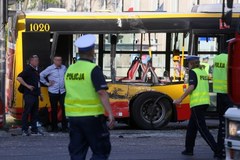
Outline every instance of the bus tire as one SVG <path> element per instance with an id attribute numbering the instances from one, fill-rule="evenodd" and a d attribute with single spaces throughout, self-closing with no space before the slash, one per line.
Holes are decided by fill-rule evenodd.
<path id="1" fill-rule="evenodd" d="M 160 129 L 166 125 L 167 125 L 171 118 L 172 112 L 172 104 L 166 95 L 163 94 L 158 92 L 145 92 L 138 96 L 134 101 L 131 110 L 131 117 L 138 127 L 142 129 Z"/>

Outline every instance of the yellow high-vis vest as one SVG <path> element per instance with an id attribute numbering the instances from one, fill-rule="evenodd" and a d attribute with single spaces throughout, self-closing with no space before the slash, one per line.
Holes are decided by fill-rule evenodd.
<path id="1" fill-rule="evenodd" d="M 196 68 L 192 70 L 196 73 L 197 77 L 197 82 L 198 80 L 197 86 L 190 94 L 190 108 L 197 106 L 206 104 L 210 104 L 209 87 L 208 79 L 208 75 L 204 69 L 203 69 Z"/>
<path id="2" fill-rule="evenodd" d="M 228 55 L 223 53 L 224 54 L 220 54 L 215 57 L 213 63 L 214 63 L 213 74 L 213 91 L 216 93 L 227 93 L 227 71 L 228 59 Z"/>
<path id="3" fill-rule="evenodd" d="M 84 61 L 80 60 L 70 66 L 67 70 L 65 76 L 65 84 L 66 92 L 65 103 L 65 107 L 66 117 L 71 117 L 94 116 L 104 114 L 104 109 L 101 101 L 92 83 L 91 77 L 91 73 L 92 71 L 96 66 L 96 64 L 86 61 Z"/>

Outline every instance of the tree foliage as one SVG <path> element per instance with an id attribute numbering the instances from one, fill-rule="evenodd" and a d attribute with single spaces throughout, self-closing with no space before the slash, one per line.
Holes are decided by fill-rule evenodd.
<path id="1" fill-rule="evenodd" d="M 26 1 L 30 2 L 29 7 L 28 8 L 32 10 L 33 9 L 37 8 L 39 4 L 42 4 L 40 5 L 45 6 L 49 4 L 59 4 L 59 0 L 30 0 L 32 1 L 28 0 L 23 0 L 21 1 Z"/>

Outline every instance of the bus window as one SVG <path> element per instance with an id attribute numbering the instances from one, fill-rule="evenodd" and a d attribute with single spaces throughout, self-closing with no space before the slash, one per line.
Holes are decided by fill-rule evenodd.
<path id="1" fill-rule="evenodd" d="M 116 54 L 116 78 L 117 80 L 127 76 L 128 69 L 129 69 L 132 63 L 135 58 L 140 56 L 140 54 Z M 152 61 L 152 65 L 154 69 L 154 70 L 158 77 L 163 77 L 163 74 L 165 70 L 165 58 L 166 56 L 162 54 L 153 54 Z M 111 78 L 110 65 L 110 54 L 105 54 L 104 56 L 103 63 L 104 61 L 103 71 L 104 75 L 109 79 Z M 150 60 L 149 55 L 147 54 L 143 54 L 142 56 L 143 62 L 142 60 L 142 65 L 146 66 L 147 65 L 147 61 Z M 140 75 L 139 76 L 137 72 L 136 77 L 139 77 Z"/>
<path id="2" fill-rule="evenodd" d="M 115 65 L 116 71 L 116 78 L 117 80 L 121 78 L 126 77 L 128 69 L 130 68 L 132 62 L 131 59 L 132 59 L 131 56 L 135 55 L 134 57 L 135 59 L 135 56 L 139 56 L 135 54 L 116 54 L 116 67 Z M 103 72 L 105 76 L 109 79 L 111 78 L 110 63 L 110 54 L 106 54 L 104 55 L 103 64 L 104 64 L 103 68 Z"/>
<path id="3" fill-rule="evenodd" d="M 165 68 L 166 64 L 164 63 L 166 63 L 165 58 L 166 60 L 166 55 L 164 54 L 153 54 L 152 63 L 152 64 L 155 69 L 155 73 L 156 73 L 158 77 L 163 77 L 163 73 L 164 73 L 166 69 Z"/>
<path id="4" fill-rule="evenodd" d="M 184 51 L 188 51 L 189 38 L 189 34 L 187 33 L 172 33 L 171 49 L 171 51 L 176 50 L 182 51 L 183 48 L 181 47 L 184 47 Z M 184 41 L 183 43 L 183 39 L 184 37 Z"/>
<path id="5" fill-rule="evenodd" d="M 171 59 L 170 64 L 170 77 L 172 77 L 174 81 L 183 80 L 183 77 L 185 73 L 184 62 L 183 60 L 185 55 L 188 53 L 189 41 L 189 33 L 172 33 L 171 36 L 171 50 L 170 54 Z"/>
<path id="6" fill-rule="evenodd" d="M 198 51 L 201 52 L 217 52 L 218 50 L 218 46 L 217 37 L 198 37 Z"/>
<path id="7" fill-rule="evenodd" d="M 141 49 L 141 33 L 132 33 L 130 34 L 119 34 L 117 35 L 118 39 L 117 46 L 117 51 L 140 51 Z M 166 33 L 152 33 L 150 34 L 151 40 L 152 51 L 166 51 L 166 40 L 165 42 L 166 37 Z M 148 33 L 144 34 L 143 33 L 142 42 L 142 51 L 148 51 L 149 45 Z M 110 51 L 110 39 L 111 35 L 110 34 L 106 34 L 104 38 L 105 39 L 105 43 L 104 50 L 106 51 Z"/>
<path id="8" fill-rule="evenodd" d="M 117 35 L 118 39 L 117 47 L 116 64 L 115 68 L 116 68 L 117 75 L 116 79 L 120 79 L 124 77 L 126 77 L 128 70 L 130 67 L 135 57 L 140 57 L 140 55 L 142 55 L 141 59 L 142 65 L 146 66 L 148 62 L 150 59 L 149 52 L 149 48 L 151 43 L 151 50 L 153 54 L 152 61 L 152 66 L 156 69 L 154 70 L 158 77 L 164 76 L 163 75 L 164 70 L 165 72 L 165 61 L 166 56 L 162 53 L 167 51 L 166 50 L 166 33 L 151 33 L 150 36 L 150 44 L 149 43 L 149 35 L 148 33 L 144 34 L 138 33 L 132 33 L 130 34 L 119 34 Z M 105 51 L 103 62 L 104 66 L 103 67 L 104 74 L 109 78 L 111 77 L 110 70 L 110 55 L 105 53 L 109 53 L 110 49 L 110 39 L 111 35 L 110 34 L 106 34 L 105 36 L 104 34 L 104 53 Z M 138 75 L 136 76 L 140 77 L 142 76 Z"/>
<path id="9" fill-rule="evenodd" d="M 141 33 L 135 34 L 131 34 L 118 34 L 117 52 L 116 59 L 116 79 L 120 78 L 125 77 L 130 67 L 132 62 L 136 57 L 140 57 L 142 51 L 141 63 L 145 66 L 150 59 L 148 52 L 149 50 L 149 34 L 142 34 L 142 46 L 141 43 Z M 170 54 L 171 59 L 169 63 L 170 63 L 170 71 L 169 75 L 173 77 L 174 75 L 174 70 L 175 64 L 173 63 L 172 54 L 173 50 L 177 48 L 179 52 L 181 57 L 183 51 L 185 55 L 188 50 L 189 34 L 185 33 L 173 33 L 172 35 L 170 52 L 166 52 L 166 33 L 150 33 L 151 46 L 151 50 L 153 54 L 152 59 L 152 66 L 157 76 L 161 78 L 166 70 L 167 72 L 166 65 L 166 58 L 167 58 L 166 54 Z M 110 70 L 110 54 L 105 54 L 110 52 L 110 40 L 109 35 L 105 35 L 105 52 L 103 63 L 104 64 L 103 69 L 105 75 L 110 78 L 111 77 Z M 180 66 L 179 73 L 182 69 L 182 74 L 184 74 L 183 67 L 181 67 L 181 61 L 179 61 L 179 68 Z M 177 35 L 178 36 L 174 36 L 174 34 Z"/>

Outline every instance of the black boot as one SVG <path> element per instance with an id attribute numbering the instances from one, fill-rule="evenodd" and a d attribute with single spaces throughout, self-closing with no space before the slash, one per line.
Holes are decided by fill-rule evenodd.
<path id="1" fill-rule="evenodd" d="M 182 150 L 182 154 L 185 155 L 189 156 L 193 156 L 193 151 L 184 150 L 183 152 Z"/>

